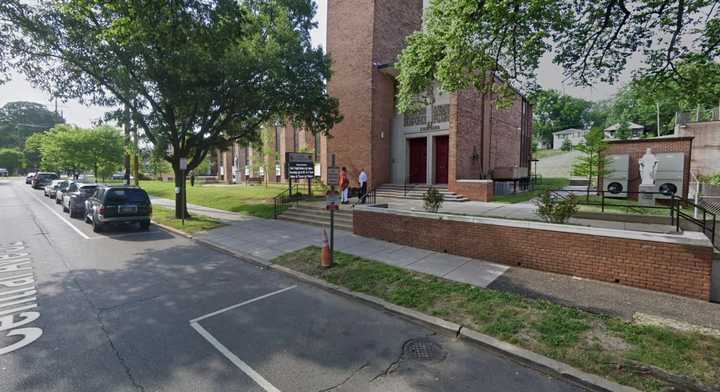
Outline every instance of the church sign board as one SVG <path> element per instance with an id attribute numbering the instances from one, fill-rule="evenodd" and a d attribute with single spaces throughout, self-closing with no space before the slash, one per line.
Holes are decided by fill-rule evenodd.
<path id="1" fill-rule="evenodd" d="M 308 153 L 286 152 L 286 177 L 294 180 L 307 179 L 312 179 L 315 175 L 315 166 L 313 160 L 312 154 Z"/>

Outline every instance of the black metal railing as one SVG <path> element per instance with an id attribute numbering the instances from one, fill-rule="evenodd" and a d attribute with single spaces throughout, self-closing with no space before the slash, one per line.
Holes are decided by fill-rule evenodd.
<path id="1" fill-rule="evenodd" d="M 551 196 L 556 199 L 568 199 L 570 195 L 574 195 L 579 205 L 594 206 L 600 207 L 600 211 L 604 213 L 606 209 L 623 210 L 627 213 L 631 213 L 643 215 L 649 210 L 656 209 L 667 210 L 670 220 L 670 225 L 674 226 L 678 233 L 683 226 L 683 222 L 686 222 L 695 226 L 710 239 L 714 246 L 720 245 L 716 239 L 717 214 L 704 206 L 675 195 L 658 192 L 636 192 L 626 191 L 621 194 L 626 197 L 650 195 L 661 200 L 667 200 L 667 204 L 660 203 L 652 205 L 621 203 L 615 202 L 620 198 L 618 194 L 604 191 L 593 190 L 589 192 L 564 190 L 551 190 Z"/>
<path id="2" fill-rule="evenodd" d="M 297 205 L 302 198 L 302 194 L 300 192 L 300 184 L 295 184 L 282 192 L 273 198 L 274 207 L 273 218 L 277 219 L 280 214 L 289 208 L 293 204 Z"/>
<path id="3" fill-rule="evenodd" d="M 358 203 L 355 203 L 355 205 L 360 204 L 369 204 L 373 205 L 376 204 L 377 198 L 377 194 L 376 189 L 373 189 L 368 191 L 364 194 L 359 194 L 358 197 Z"/>

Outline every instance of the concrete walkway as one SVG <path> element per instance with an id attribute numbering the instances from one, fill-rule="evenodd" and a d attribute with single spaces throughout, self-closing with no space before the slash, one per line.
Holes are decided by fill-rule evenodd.
<path id="1" fill-rule="evenodd" d="M 392 265 L 482 287 L 512 292 L 533 298 L 540 298 L 597 312 L 611 314 L 630 320 L 639 315 L 650 315 L 720 330 L 720 305 L 662 293 L 562 275 L 515 267 L 409 247 L 359 236 L 347 232 L 335 231 L 335 250 Z M 279 220 L 267 220 L 205 207 L 188 205 L 190 212 L 223 220 L 227 226 L 206 232 L 195 233 L 195 237 L 236 253 L 268 264 L 275 257 L 313 245 L 322 246 L 322 228 Z M 152 198 L 153 204 L 174 207 L 174 200 Z"/>

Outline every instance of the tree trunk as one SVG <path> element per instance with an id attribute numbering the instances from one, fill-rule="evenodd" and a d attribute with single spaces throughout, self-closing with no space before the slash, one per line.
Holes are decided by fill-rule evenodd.
<path id="1" fill-rule="evenodd" d="M 661 135 L 660 120 L 660 107 L 658 102 L 656 102 L 656 113 L 657 131 L 657 137 L 660 137 Z"/>
<path id="2" fill-rule="evenodd" d="M 183 210 L 185 219 L 189 218 L 186 205 L 187 205 L 186 201 L 183 196 L 185 181 L 185 172 L 179 169 L 178 165 L 173 164 L 173 167 L 175 182 L 176 191 L 175 196 L 175 215 L 176 219 L 183 219 Z"/>

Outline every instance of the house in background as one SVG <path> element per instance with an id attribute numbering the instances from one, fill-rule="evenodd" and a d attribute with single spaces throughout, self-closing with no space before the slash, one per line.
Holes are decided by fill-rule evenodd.
<path id="1" fill-rule="evenodd" d="M 569 140 L 573 147 L 584 142 L 585 141 L 584 136 L 591 130 L 587 129 L 580 129 L 570 128 L 553 133 L 553 149 L 560 150 L 562 146 L 565 142 L 565 140 Z"/>
<path id="2" fill-rule="evenodd" d="M 629 129 L 630 133 L 629 139 L 638 139 L 642 138 L 645 127 L 641 125 L 631 122 L 627 122 L 627 128 Z M 616 134 L 619 129 L 621 129 L 623 124 L 619 123 L 616 123 L 604 129 L 605 137 L 607 139 L 617 139 Z"/>

